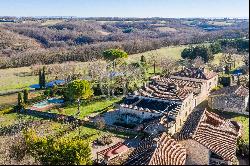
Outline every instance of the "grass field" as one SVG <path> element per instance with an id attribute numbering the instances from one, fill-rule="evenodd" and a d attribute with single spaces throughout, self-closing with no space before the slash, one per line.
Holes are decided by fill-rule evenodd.
<path id="1" fill-rule="evenodd" d="M 211 63 L 215 65 L 220 65 L 220 60 L 224 59 L 223 58 L 223 54 L 221 53 L 217 53 L 219 54 L 215 54 L 214 59 Z M 236 65 L 235 63 L 236 67 L 236 68 L 241 66 L 244 65 L 243 59 L 242 59 L 240 55 L 236 57 Z"/>
<path id="2" fill-rule="evenodd" d="M 17 104 L 17 96 L 19 95 L 15 94 L 10 94 L 12 95 L 8 95 L 0 96 L 0 109 L 1 107 L 1 106 L 6 105 L 4 106 L 13 105 Z M 33 91 L 35 92 L 30 92 L 29 95 L 29 99 L 31 99 L 39 95 L 41 95 L 41 92 L 39 91 Z"/>
<path id="3" fill-rule="evenodd" d="M 30 73 L 31 71 L 29 67 L 22 67 L 20 68 L 0 69 L 0 91 L 8 90 L 13 89 L 19 89 L 27 87 L 31 85 L 31 84 L 35 84 L 38 83 L 38 77 L 36 76 L 20 76 L 20 73 Z"/>
<path id="4" fill-rule="evenodd" d="M 122 99 L 120 98 L 113 98 L 111 99 L 104 99 L 100 101 L 93 102 L 89 104 L 82 104 L 80 107 L 80 113 L 79 118 L 83 118 L 93 113 L 101 113 L 103 110 L 104 109 L 109 106 L 116 102 L 120 101 Z M 77 105 L 72 105 L 74 106 L 70 106 L 63 108 L 62 114 L 69 115 L 75 115 L 77 112 Z M 58 110 L 54 109 L 50 111 L 54 113 L 59 113 Z"/>
<path id="5" fill-rule="evenodd" d="M 30 73 L 31 71 L 30 67 L 20 67 L 20 68 L 0 69 L 0 91 L 12 90 L 16 89 L 20 89 L 28 87 L 33 84 L 37 84 L 38 82 L 38 76 L 20 76 L 20 74 L 25 73 Z M 141 56 L 142 55 L 143 55 L 148 59 L 149 59 L 153 56 L 162 57 L 166 56 L 167 57 L 175 59 L 180 59 L 181 51 L 186 47 L 184 46 L 178 46 L 176 47 L 165 47 L 160 49 L 138 54 L 130 55 L 129 56 L 127 60 L 129 63 L 139 61 Z M 80 63 L 75 64 L 81 66 L 81 68 L 83 68 L 87 67 L 87 63 L 83 62 L 78 62 Z"/>
<path id="6" fill-rule="evenodd" d="M 242 124 L 243 126 L 243 134 L 242 138 L 249 144 L 249 118 L 245 116 L 239 116 L 235 117 L 232 119 Z"/>
<path id="7" fill-rule="evenodd" d="M 46 26 L 48 26 L 55 25 L 55 24 L 64 22 L 64 20 L 47 20 L 46 22 L 42 23 L 41 24 L 41 25 Z"/>
<path id="8" fill-rule="evenodd" d="M 181 58 L 181 53 L 183 49 L 187 47 L 188 46 L 177 46 L 175 47 L 165 47 L 155 50 L 149 51 L 142 53 L 130 55 L 128 59 L 128 62 L 135 62 L 139 61 L 142 55 L 144 55 L 150 62 L 150 59 L 154 56 L 156 56 L 158 58 L 163 57 L 167 57 L 171 59 L 175 59 L 177 60 Z"/>
<path id="9" fill-rule="evenodd" d="M 209 21 L 207 22 L 211 25 L 222 26 L 229 26 L 233 24 L 232 22 L 220 21 Z"/>

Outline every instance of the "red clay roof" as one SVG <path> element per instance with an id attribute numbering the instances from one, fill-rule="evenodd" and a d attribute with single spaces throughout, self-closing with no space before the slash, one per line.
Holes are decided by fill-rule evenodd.
<path id="1" fill-rule="evenodd" d="M 237 138 L 239 133 L 239 129 L 238 126 L 236 126 L 230 121 L 224 119 L 218 116 L 217 114 L 209 112 L 205 110 L 199 110 L 191 113 L 182 129 L 181 130 L 176 136 L 177 140 L 186 139 L 193 139 L 209 149 L 213 152 L 217 154 L 227 161 L 232 161 L 235 159 L 236 153 L 236 148 Z"/>
<path id="2" fill-rule="evenodd" d="M 97 154 L 107 158 L 111 158 L 113 156 L 123 152 L 127 151 L 129 148 L 121 142 L 118 142 L 118 143 L 110 147 L 99 152 L 97 152 Z"/>
<path id="3" fill-rule="evenodd" d="M 136 148 L 130 156 L 128 160 L 123 164 L 128 165 L 184 165 L 186 160 L 186 150 L 182 145 L 178 144 L 175 140 L 170 138 L 166 133 L 164 133 L 159 137 L 155 137 L 158 139 L 148 138 L 146 139 L 141 142 L 138 148 Z"/>
<path id="4" fill-rule="evenodd" d="M 248 96 L 249 94 L 249 90 L 248 88 L 241 85 L 240 86 L 236 85 L 234 86 L 230 86 L 224 87 L 218 90 L 211 93 L 210 95 L 230 95 L 234 94 L 238 96 Z"/>
<path id="5" fill-rule="evenodd" d="M 205 70 L 201 68 L 197 68 L 191 67 L 193 68 L 186 68 L 180 71 L 173 74 L 175 76 L 186 77 L 198 79 L 203 79 L 207 80 L 212 78 L 216 76 L 218 74 L 212 71 L 206 70 Z"/>

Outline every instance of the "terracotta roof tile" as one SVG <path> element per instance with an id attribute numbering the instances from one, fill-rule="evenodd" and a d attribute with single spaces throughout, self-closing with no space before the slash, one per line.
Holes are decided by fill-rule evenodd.
<path id="1" fill-rule="evenodd" d="M 216 73 L 208 70 L 207 71 L 203 69 L 199 68 L 186 68 L 182 70 L 173 74 L 175 76 L 186 77 L 199 79 L 203 79 L 207 80 L 212 78 L 217 75 Z"/>
<path id="2" fill-rule="evenodd" d="M 128 160 L 123 164 L 125 165 L 184 165 L 186 160 L 186 150 L 182 145 L 178 144 L 175 140 L 170 138 L 166 133 L 163 133 L 163 134 L 155 139 L 151 138 L 150 137 L 142 141 L 140 144 L 131 155 Z"/>
<path id="3" fill-rule="evenodd" d="M 185 124 L 179 133 L 175 135 L 175 138 L 177 138 L 177 140 L 185 139 L 189 139 L 191 138 L 195 140 L 223 158 L 223 159 L 228 161 L 232 161 L 235 159 L 236 151 L 236 146 L 237 138 L 239 134 L 239 129 L 230 121 L 224 119 L 218 116 L 217 114 L 209 112 L 205 110 L 199 110 L 191 113 Z"/>

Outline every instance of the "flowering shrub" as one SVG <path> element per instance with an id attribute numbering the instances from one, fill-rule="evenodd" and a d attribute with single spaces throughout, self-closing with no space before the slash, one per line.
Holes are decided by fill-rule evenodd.
<path id="1" fill-rule="evenodd" d="M 32 155 L 35 159 L 46 165 L 88 165 L 92 164 L 91 154 L 91 150 L 88 141 L 78 138 L 80 137 L 70 138 L 64 138 L 66 137 L 58 138 L 53 138 L 49 136 L 47 137 L 40 137 L 36 134 L 34 130 L 25 130 L 24 133 L 25 142 L 28 148 L 28 153 Z"/>

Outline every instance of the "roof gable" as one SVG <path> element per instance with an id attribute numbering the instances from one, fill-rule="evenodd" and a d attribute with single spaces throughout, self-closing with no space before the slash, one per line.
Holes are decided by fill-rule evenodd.
<path id="1" fill-rule="evenodd" d="M 228 121 L 218 116 L 217 114 L 209 112 L 205 110 L 198 110 L 191 113 L 181 131 L 177 134 L 174 136 L 178 139 L 176 140 L 189 139 L 193 139 L 209 149 L 213 152 L 217 154 L 227 161 L 232 161 L 235 159 L 237 138 L 239 134 L 239 129 L 230 121 Z"/>

